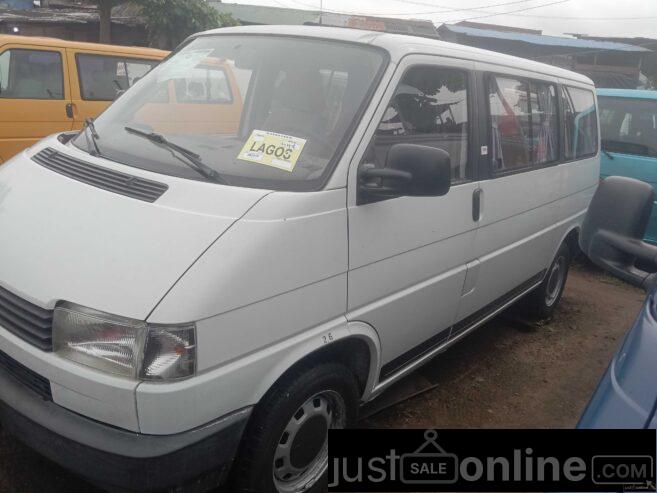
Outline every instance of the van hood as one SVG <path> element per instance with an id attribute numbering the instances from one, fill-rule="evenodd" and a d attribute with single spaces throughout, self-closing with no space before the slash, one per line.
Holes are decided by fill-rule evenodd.
<path id="1" fill-rule="evenodd" d="M 54 137 L 45 140 L 0 167 L 0 286 L 44 308 L 52 308 L 60 299 L 114 314 L 144 320 L 164 295 L 208 247 L 269 191 L 225 186 L 156 174 L 94 157 L 61 143 Z M 31 158 L 47 147 L 97 166 L 158 182 L 169 188 L 152 203 L 104 190 L 50 170 Z"/>

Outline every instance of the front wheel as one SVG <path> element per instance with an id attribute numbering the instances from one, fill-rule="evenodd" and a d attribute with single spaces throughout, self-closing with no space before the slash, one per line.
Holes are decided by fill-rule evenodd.
<path id="1" fill-rule="evenodd" d="M 563 243 L 560 247 L 552 263 L 548 269 L 543 282 L 528 296 L 528 306 L 531 310 L 531 314 L 539 318 L 548 318 L 552 315 L 561 298 L 567 279 L 571 258 L 570 250 L 567 244 Z"/>
<path id="2" fill-rule="evenodd" d="M 309 493 L 325 477 L 328 466 L 328 430 L 332 428 L 345 428 L 355 421 L 359 397 L 358 385 L 354 376 L 345 366 L 335 363 L 325 363 L 314 367 L 301 369 L 289 375 L 271 389 L 255 409 L 245 433 L 244 439 L 233 475 L 234 491 L 249 493 Z"/>

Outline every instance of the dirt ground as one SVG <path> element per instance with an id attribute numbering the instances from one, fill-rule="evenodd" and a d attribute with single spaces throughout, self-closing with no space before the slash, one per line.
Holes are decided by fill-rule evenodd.
<path id="1" fill-rule="evenodd" d="M 621 339 L 632 323 L 644 298 L 643 292 L 603 274 L 587 265 L 576 265 L 572 269 L 563 299 L 553 319 L 540 324 L 527 323 L 513 310 L 501 315 L 392 388 L 364 410 L 363 427 L 439 427 L 448 428 L 493 427 L 525 428 L 538 427 L 574 427 Z M 35 493 L 94 492 L 98 490 L 41 457 L 0 429 L 0 493 Z M 427 388 L 431 390 L 408 397 Z"/>

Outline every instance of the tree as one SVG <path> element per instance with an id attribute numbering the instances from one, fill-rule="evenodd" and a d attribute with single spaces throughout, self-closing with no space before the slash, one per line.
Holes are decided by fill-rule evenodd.
<path id="1" fill-rule="evenodd" d="M 104 43 L 111 43 L 111 15 L 113 7 L 124 2 L 121 0 L 95 0 L 98 7 L 100 22 L 100 29 L 99 42 Z"/>
<path id="2" fill-rule="evenodd" d="M 190 35 L 197 32 L 209 29 L 238 24 L 229 14 L 221 14 L 204 0 L 134 0 L 137 4 L 141 6 L 142 14 L 147 26 L 151 45 L 164 49 L 172 49 Z"/>

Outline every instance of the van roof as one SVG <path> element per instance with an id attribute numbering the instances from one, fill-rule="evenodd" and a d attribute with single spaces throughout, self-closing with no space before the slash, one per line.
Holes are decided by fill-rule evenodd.
<path id="1" fill-rule="evenodd" d="M 298 36 L 346 41 L 367 44 L 382 47 L 390 53 L 392 60 L 396 62 L 406 55 L 415 53 L 422 54 L 431 54 L 480 61 L 518 69 L 525 70 L 588 84 L 594 85 L 593 81 L 584 75 L 558 67 L 522 58 L 431 38 L 400 34 L 337 27 L 317 26 L 264 25 L 262 26 L 241 26 L 215 29 L 201 33 L 198 35 L 217 34 L 262 34 Z"/>
<path id="2" fill-rule="evenodd" d="M 80 49 L 91 50 L 112 53 L 119 53 L 123 54 L 161 59 L 167 56 L 170 52 L 157 49 L 138 47 L 133 47 L 84 42 L 70 41 L 55 38 L 12 35 L 0 35 L 0 46 L 8 44 L 27 44 L 37 46 L 61 48 Z"/>
<path id="3" fill-rule="evenodd" d="M 616 89 L 615 89 L 597 89 L 598 96 L 618 97 L 622 98 L 641 99 L 657 100 L 657 91 L 645 90 Z"/>

